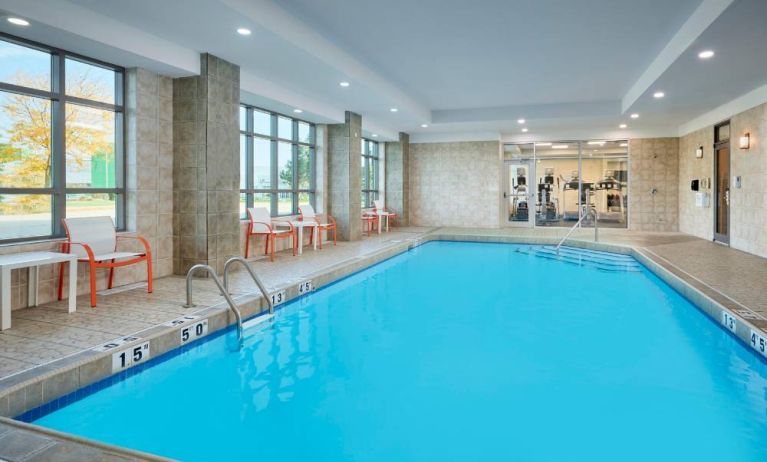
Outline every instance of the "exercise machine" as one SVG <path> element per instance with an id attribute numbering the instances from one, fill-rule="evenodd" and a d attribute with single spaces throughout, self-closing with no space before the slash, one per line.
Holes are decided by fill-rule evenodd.
<path id="1" fill-rule="evenodd" d="M 600 200 L 599 215 L 600 220 L 616 222 L 625 222 L 625 210 L 624 206 L 625 198 L 623 192 L 623 184 L 615 178 L 615 172 L 612 170 L 605 170 L 603 179 L 596 183 L 595 192 L 600 193 L 597 198 Z"/>
<path id="2" fill-rule="evenodd" d="M 536 206 L 536 217 L 538 222 L 552 222 L 558 220 L 558 200 L 551 195 L 553 195 L 555 178 L 554 175 L 554 168 L 545 168 L 544 176 L 540 179 L 537 186 L 538 192 L 538 198 Z M 558 190 L 559 184 L 559 178 L 556 179 Z"/>

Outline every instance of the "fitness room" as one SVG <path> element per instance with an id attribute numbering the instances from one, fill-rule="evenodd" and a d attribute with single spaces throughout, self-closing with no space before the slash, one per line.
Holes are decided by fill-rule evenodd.
<path id="1" fill-rule="evenodd" d="M 543 142 L 520 144 L 505 144 L 504 149 L 504 204 L 507 226 L 522 226 L 571 227 L 584 215 L 582 226 L 587 227 L 593 226 L 594 215 L 586 212 L 595 209 L 599 227 L 627 228 L 628 206 L 628 144 L 626 140 L 592 140 L 587 141 Z"/>

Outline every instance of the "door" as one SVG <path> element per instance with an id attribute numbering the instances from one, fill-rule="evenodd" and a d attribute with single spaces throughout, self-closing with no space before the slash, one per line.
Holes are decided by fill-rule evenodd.
<path id="1" fill-rule="evenodd" d="M 533 198 L 533 193 L 531 185 L 531 164 L 529 160 L 513 160 L 504 163 L 505 176 L 504 199 L 504 211 L 506 218 L 506 222 L 509 226 L 526 227 L 532 226 L 532 217 L 534 213 L 531 209 Z"/>
<path id="2" fill-rule="evenodd" d="M 714 240 L 722 243 L 729 244 L 729 220 L 730 198 L 730 157 L 729 134 L 729 123 L 724 123 L 715 127 L 714 166 L 714 197 L 715 199 Z"/>

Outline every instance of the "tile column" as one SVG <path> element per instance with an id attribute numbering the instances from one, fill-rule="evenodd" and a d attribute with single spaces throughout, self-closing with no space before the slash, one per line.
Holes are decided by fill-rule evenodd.
<path id="1" fill-rule="evenodd" d="M 384 204 L 388 209 L 397 214 L 397 224 L 400 226 L 408 226 L 409 222 L 408 210 L 409 192 L 409 154 L 410 148 L 409 135 L 405 133 L 399 133 L 399 140 L 395 142 L 385 142 L 385 200 Z"/>
<path id="2" fill-rule="evenodd" d="M 239 127 L 238 123 L 240 70 L 237 66 L 207 53 L 201 56 L 201 75 L 176 79 L 173 86 L 174 122 L 174 220 L 174 273 L 183 274 L 195 263 L 209 264 L 220 273 L 226 259 L 239 253 Z"/>
<path id="3" fill-rule="evenodd" d="M 347 111 L 345 115 L 345 123 L 328 125 L 327 129 L 328 149 L 327 175 L 328 211 L 337 221 L 339 240 L 354 241 L 362 238 L 361 210 L 361 167 L 360 163 L 361 155 L 361 138 L 362 120 L 360 115 Z"/>

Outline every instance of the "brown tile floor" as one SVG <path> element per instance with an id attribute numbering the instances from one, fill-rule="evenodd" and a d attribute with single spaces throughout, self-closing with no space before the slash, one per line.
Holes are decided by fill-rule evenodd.
<path id="1" fill-rule="evenodd" d="M 154 294 L 146 294 L 143 287 L 124 288 L 99 297 L 99 307 L 91 310 L 85 296 L 78 299 L 78 312 L 67 314 L 62 302 L 13 311 L 13 328 L 0 333 L 0 378 L 31 368 L 100 344 L 117 337 L 136 333 L 193 311 L 182 307 L 186 283 L 182 277 L 168 277 L 156 281 Z M 767 260 L 680 233 L 649 233 L 605 229 L 600 231 L 601 242 L 642 248 L 658 259 L 688 274 L 725 297 L 767 319 Z M 556 238 L 565 235 L 566 229 L 513 229 L 399 228 L 392 232 L 374 236 L 358 242 L 339 242 L 337 247 L 328 246 L 321 251 L 306 250 L 301 257 L 292 257 L 289 252 L 281 252 L 273 263 L 262 258 L 252 263 L 267 287 L 273 287 L 381 249 L 403 240 L 421 237 L 430 232 L 457 237 Z M 195 301 L 201 308 L 223 302 L 211 280 L 195 280 Z M 243 273 L 235 273 L 230 287 L 235 294 L 254 292 L 253 282 Z M 575 233 L 573 239 L 593 241 L 593 231 L 586 229 Z"/>

